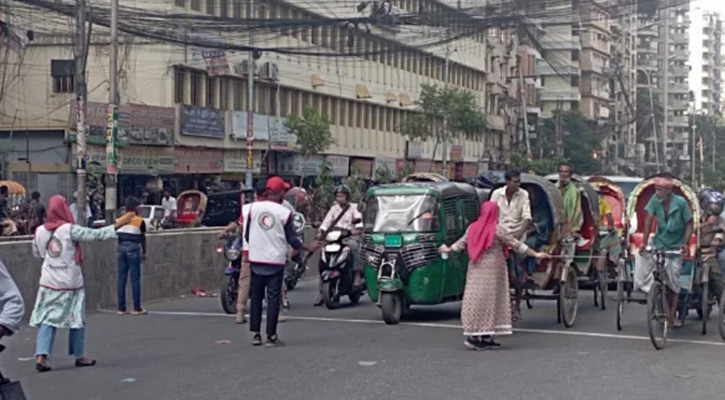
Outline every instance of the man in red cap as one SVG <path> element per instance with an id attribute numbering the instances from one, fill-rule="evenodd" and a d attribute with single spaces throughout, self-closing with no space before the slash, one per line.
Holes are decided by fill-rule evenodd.
<path id="1" fill-rule="evenodd" d="M 308 246 L 303 244 L 294 228 L 292 216 L 292 212 L 281 204 L 285 192 L 289 189 L 289 185 L 277 176 L 268 179 L 266 186 L 266 197 L 262 200 L 251 204 L 244 232 L 245 239 L 249 245 L 249 260 L 251 268 L 251 291 L 250 330 L 253 334 L 253 345 L 257 346 L 262 344 L 261 330 L 262 302 L 266 293 L 268 301 L 267 308 L 267 324 L 266 328 L 267 340 L 266 347 L 272 347 L 285 346 L 279 339 L 277 333 L 277 326 L 281 304 L 281 293 L 285 268 L 289 246 L 296 250 L 303 249 L 307 251 L 315 251 L 314 245 Z"/>

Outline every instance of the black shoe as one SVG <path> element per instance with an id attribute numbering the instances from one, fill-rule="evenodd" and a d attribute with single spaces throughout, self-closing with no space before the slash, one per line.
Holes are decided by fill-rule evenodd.
<path id="1" fill-rule="evenodd" d="M 472 350 L 484 350 L 488 348 L 483 341 L 481 341 L 472 337 L 468 337 L 464 342 L 464 345 L 468 348 Z"/>
<path id="2" fill-rule="evenodd" d="M 90 360 L 92 361 L 88 363 L 84 363 L 77 359 L 75 362 L 75 366 L 76 368 L 91 367 L 96 365 L 96 360 Z"/>
<path id="3" fill-rule="evenodd" d="M 255 333 L 253 337 L 252 344 L 254 346 L 261 346 L 262 344 L 262 338 L 260 334 L 258 332 L 256 335 Z"/>
<path id="4" fill-rule="evenodd" d="M 501 346 L 500 344 L 496 342 L 493 339 L 485 340 L 486 339 L 482 340 L 482 343 L 488 347 L 492 348 L 493 349 L 500 348 Z"/>
<path id="5" fill-rule="evenodd" d="M 40 373 L 48 372 L 52 370 L 53 369 L 49 366 L 43 364 L 37 363 L 36 364 L 36 371 Z"/>
<path id="6" fill-rule="evenodd" d="M 284 347 L 285 343 L 281 341 L 277 335 L 273 336 L 275 337 L 268 337 L 266 342 L 265 347 L 269 348 Z"/>

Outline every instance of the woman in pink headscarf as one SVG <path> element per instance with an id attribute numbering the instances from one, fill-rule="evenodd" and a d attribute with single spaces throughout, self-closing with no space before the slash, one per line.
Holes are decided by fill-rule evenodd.
<path id="1" fill-rule="evenodd" d="M 119 219 L 115 226 L 110 226 L 100 229 L 90 229 L 76 225 L 72 213 L 64 196 L 56 195 L 49 199 L 46 222 L 36 229 L 33 245 L 34 254 L 43 260 L 39 289 L 30 322 L 31 326 L 39 328 L 36 345 L 36 371 L 45 372 L 52 370 L 47 361 L 52 351 L 56 330 L 60 328 L 69 329 L 69 354 L 75 357 L 75 367 L 86 367 L 95 365 L 95 360 L 87 359 L 84 354 L 85 300 L 84 281 L 82 268 L 83 256 L 80 242 L 97 241 L 116 238 L 115 230 L 126 224 L 129 219 Z"/>
<path id="2" fill-rule="evenodd" d="M 494 336 L 512 334 L 510 298 L 506 259 L 504 253 L 504 248 L 509 247 L 522 254 L 541 259 L 548 258 L 547 254 L 533 251 L 523 243 L 517 240 L 504 228 L 499 226 L 499 208 L 494 202 L 484 202 L 482 206 L 479 218 L 470 225 L 463 237 L 450 247 L 444 245 L 438 250 L 442 253 L 458 252 L 467 249 L 469 262 L 461 316 L 464 334 L 467 338 L 464 343 L 467 347 L 475 350 L 500 347 L 493 339 Z"/>

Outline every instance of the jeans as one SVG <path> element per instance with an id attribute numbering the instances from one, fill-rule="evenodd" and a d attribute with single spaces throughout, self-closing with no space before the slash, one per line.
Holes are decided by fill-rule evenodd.
<path id="1" fill-rule="evenodd" d="M 250 322 L 250 331 L 254 333 L 259 333 L 261 328 L 262 310 L 262 304 L 266 292 L 267 298 L 267 312 L 266 333 L 268 337 L 274 337 L 277 333 L 277 327 L 279 315 L 281 307 L 281 292 L 284 274 L 284 270 L 281 267 L 280 270 L 270 275 L 262 275 L 255 273 L 253 269 L 251 275 L 251 299 Z"/>
<path id="2" fill-rule="evenodd" d="M 540 251 L 541 249 L 546 243 L 541 240 L 535 236 L 530 236 L 526 238 L 525 243 L 528 247 L 535 251 Z M 526 270 L 529 276 L 533 276 L 535 272 L 537 264 L 536 258 L 532 257 L 526 257 L 525 260 L 526 266 Z"/>
<path id="3" fill-rule="evenodd" d="M 140 283 L 141 273 L 141 244 L 132 242 L 121 242 L 118 246 L 118 309 L 121 311 L 126 311 L 126 285 L 129 272 L 131 277 L 131 282 L 134 310 L 138 311 L 141 310 L 141 287 Z"/>
<path id="4" fill-rule="evenodd" d="M 52 353 L 56 330 L 58 328 L 44 324 L 39 327 L 37 336 L 36 347 L 36 356 L 44 355 L 49 357 Z M 80 359 L 84 357 L 84 346 L 85 328 L 81 328 L 77 329 L 70 329 L 69 336 L 69 355 L 73 355 L 76 359 Z"/>

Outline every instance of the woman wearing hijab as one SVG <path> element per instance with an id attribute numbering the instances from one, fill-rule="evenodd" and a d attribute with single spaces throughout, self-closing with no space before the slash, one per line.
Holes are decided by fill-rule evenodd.
<path id="1" fill-rule="evenodd" d="M 36 230 L 33 246 L 34 255 L 44 260 L 42 267 L 39 290 L 30 322 L 31 327 L 39 327 L 36 346 L 36 371 L 45 372 L 52 370 L 47 361 L 52 352 L 56 329 L 60 328 L 69 329 L 69 354 L 75 357 L 75 367 L 86 367 L 95 365 L 96 361 L 86 358 L 84 354 L 85 301 L 84 282 L 82 269 L 83 257 L 80 242 L 98 241 L 116 238 L 115 230 L 127 223 L 128 219 L 119 219 L 115 225 L 95 230 L 76 225 L 71 211 L 64 197 L 57 194 L 49 199 L 46 222 Z"/>
<path id="2" fill-rule="evenodd" d="M 467 347 L 476 350 L 501 346 L 492 340 L 494 336 L 512 334 L 510 298 L 506 259 L 504 248 L 509 247 L 519 253 L 540 259 L 549 258 L 547 254 L 531 250 L 523 243 L 517 240 L 504 228 L 499 226 L 499 208 L 494 202 L 485 202 L 482 206 L 479 218 L 470 225 L 463 237 L 450 247 L 444 245 L 438 250 L 442 253 L 458 252 L 467 249 L 469 257 L 469 262 L 461 316 L 464 334 L 467 338 L 464 343 Z"/>

